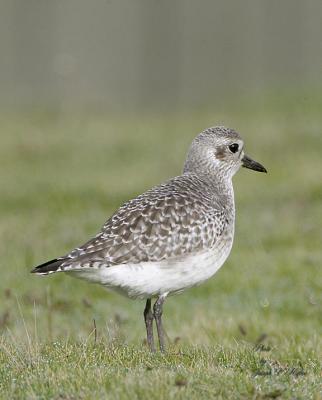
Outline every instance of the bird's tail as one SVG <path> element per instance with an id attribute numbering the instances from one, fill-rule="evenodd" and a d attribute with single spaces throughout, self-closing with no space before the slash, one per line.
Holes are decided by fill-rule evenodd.
<path id="1" fill-rule="evenodd" d="M 62 265 L 65 260 L 63 259 L 53 259 L 34 268 L 31 272 L 32 273 L 38 274 L 41 275 L 46 275 L 57 272 L 60 270 L 61 263 Z"/>

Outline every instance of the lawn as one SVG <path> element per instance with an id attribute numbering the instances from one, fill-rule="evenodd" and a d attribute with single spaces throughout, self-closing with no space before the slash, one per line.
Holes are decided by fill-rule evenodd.
<path id="1" fill-rule="evenodd" d="M 322 156 L 322 93 L 288 93 L 280 92 L 257 98 L 225 101 L 220 106 L 192 112 L 130 114 L 37 112 L 0 114 L 0 218 L 1 279 L 0 284 L 0 399 L 29 399 L 188 399 L 322 399 L 322 246 Z M 125 200 L 172 176 L 180 174 L 186 152 L 195 134 L 213 124 L 226 124 L 239 130 L 245 140 L 248 153 L 268 168 L 268 176 L 243 169 L 234 179 L 237 209 L 236 235 L 232 254 L 222 269 L 204 285 L 167 300 L 164 309 L 164 322 L 168 338 L 168 354 L 152 354 L 147 351 L 143 318 L 144 301 L 132 301 L 93 285 L 59 274 L 49 277 L 38 277 L 28 273 L 33 266 L 63 254 L 96 233 L 107 217 Z"/>

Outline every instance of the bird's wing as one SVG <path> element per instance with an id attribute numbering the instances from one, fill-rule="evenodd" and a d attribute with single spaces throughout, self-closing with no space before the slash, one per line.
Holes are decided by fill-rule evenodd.
<path id="1" fill-rule="evenodd" d="M 219 206 L 214 209 L 210 197 L 202 202 L 198 193 L 190 188 L 187 191 L 173 183 L 161 185 L 126 203 L 106 222 L 101 231 L 95 237 L 62 258 L 61 270 L 67 270 L 91 267 L 111 266 L 120 264 L 156 261 L 178 257 L 197 252 L 214 246 L 218 238 L 222 235 L 228 222 L 225 210 Z"/>

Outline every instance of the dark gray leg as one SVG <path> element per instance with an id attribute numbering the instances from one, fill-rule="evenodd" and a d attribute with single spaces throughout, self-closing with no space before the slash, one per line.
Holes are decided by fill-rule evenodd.
<path id="1" fill-rule="evenodd" d="M 163 304 L 165 300 L 166 296 L 166 294 L 160 296 L 155 303 L 153 307 L 153 312 L 157 327 L 158 337 L 159 339 L 160 351 L 163 352 L 165 351 L 164 336 L 164 332 L 162 324 L 162 322 Z"/>
<path id="2" fill-rule="evenodd" d="M 153 323 L 154 317 L 153 313 L 151 309 L 151 299 L 147 299 L 146 305 L 144 311 L 144 316 L 146 328 L 147 336 L 147 341 L 149 348 L 151 352 L 155 352 L 154 338 L 153 335 Z"/>

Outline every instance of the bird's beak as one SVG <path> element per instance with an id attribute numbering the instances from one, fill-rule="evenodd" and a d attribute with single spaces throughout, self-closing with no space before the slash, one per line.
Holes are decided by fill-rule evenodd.
<path id="1" fill-rule="evenodd" d="M 257 162 L 253 160 L 249 157 L 247 155 L 243 155 L 245 156 L 242 159 L 242 166 L 249 169 L 255 170 L 255 171 L 267 173 L 267 171 L 264 166 Z"/>

